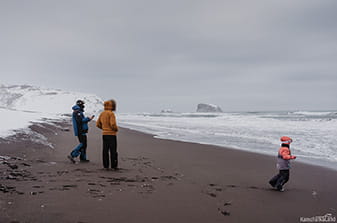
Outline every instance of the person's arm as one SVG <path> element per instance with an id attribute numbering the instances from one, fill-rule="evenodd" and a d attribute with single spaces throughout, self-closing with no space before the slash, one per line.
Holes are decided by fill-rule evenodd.
<path id="1" fill-rule="evenodd" d="M 82 120 L 82 122 L 86 123 L 91 121 L 92 119 L 88 117 L 84 117 Z"/>
<path id="2" fill-rule="evenodd" d="M 81 134 L 82 132 L 82 120 L 81 113 L 77 111 L 77 112 L 74 113 L 74 117 L 77 131 L 76 135 L 75 133 L 76 136 Z"/>
<path id="3" fill-rule="evenodd" d="M 82 119 L 81 121 L 84 123 L 87 123 L 91 121 L 94 117 L 94 115 L 93 115 L 90 117 L 85 117 L 83 113 L 84 112 L 80 112 Z"/>
<path id="4" fill-rule="evenodd" d="M 116 118 L 114 113 L 113 112 L 110 118 L 110 125 L 112 129 L 112 130 L 117 132 L 118 131 L 118 127 L 116 122 Z"/>

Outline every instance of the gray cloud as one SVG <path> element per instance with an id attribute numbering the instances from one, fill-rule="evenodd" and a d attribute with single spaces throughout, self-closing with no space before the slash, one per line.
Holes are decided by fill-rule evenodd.
<path id="1" fill-rule="evenodd" d="M 317 1 L 310 0 L 288 1 L 272 1 L 268 0 L 248 1 L 199 0 L 195 1 L 158 1 L 153 0 L 139 1 L 78 1 L 4 1 L 0 3 L 0 71 L 1 81 L 12 83 L 25 83 L 95 93 L 104 98 L 117 98 L 120 111 L 158 111 L 167 106 L 178 111 L 190 111 L 195 109 L 196 103 L 205 102 L 218 104 L 226 110 L 268 110 L 291 109 L 336 109 L 337 65 L 337 35 L 336 16 L 337 4 L 335 0 Z"/>

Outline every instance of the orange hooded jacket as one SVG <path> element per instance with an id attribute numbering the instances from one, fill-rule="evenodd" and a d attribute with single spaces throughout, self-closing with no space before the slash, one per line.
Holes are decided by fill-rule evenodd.
<path id="1" fill-rule="evenodd" d="M 292 159 L 296 159 L 296 156 L 292 156 L 289 148 L 284 146 L 283 146 L 279 149 L 277 163 L 277 168 L 281 170 L 286 170 L 290 169 L 290 160 Z"/>
<path id="2" fill-rule="evenodd" d="M 118 130 L 118 126 L 117 126 L 115 114 L 113 112 L 116 106 L 115 102 L 113 100 L 109 100 L 104 102 L 104 110 L 100 115 L 97 121 L 96 122 L 96 126 L 101 129 L 103 130 L 102 133 L 104 135 L 117 135 Z"/>
<path id="3" fill-rule="evenodd" d="M 279 153 L 278 153 L 281 158 L 285 160 L 296 159 L 296 156 L 292 156 L 289 148 L 285 147 L 281 147 L 279 150 Z"/>

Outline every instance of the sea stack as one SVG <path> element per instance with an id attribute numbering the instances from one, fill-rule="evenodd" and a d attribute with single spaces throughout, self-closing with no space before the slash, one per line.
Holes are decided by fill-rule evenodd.
<path id="1" fill-rule="evenodd" d="M 207 112 L 216 113 L 223 112 L 221 108 L 219 106 L 211 104 L 209 104 L 201 103 L 197 105 L 197 108 L 196 112 Z"/>

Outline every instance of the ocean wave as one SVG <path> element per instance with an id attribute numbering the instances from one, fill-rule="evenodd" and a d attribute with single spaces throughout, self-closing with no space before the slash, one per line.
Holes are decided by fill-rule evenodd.
<path id="1" fill-rule="evenodd" d="M 320 116 L 322 117 L 337 116 L 337 111 L 325 111 L 327 112 L 319 111 L 298 111 L 294 112 L 290 112 L 290 114 L 300 115 L 307 116 Z"/>

